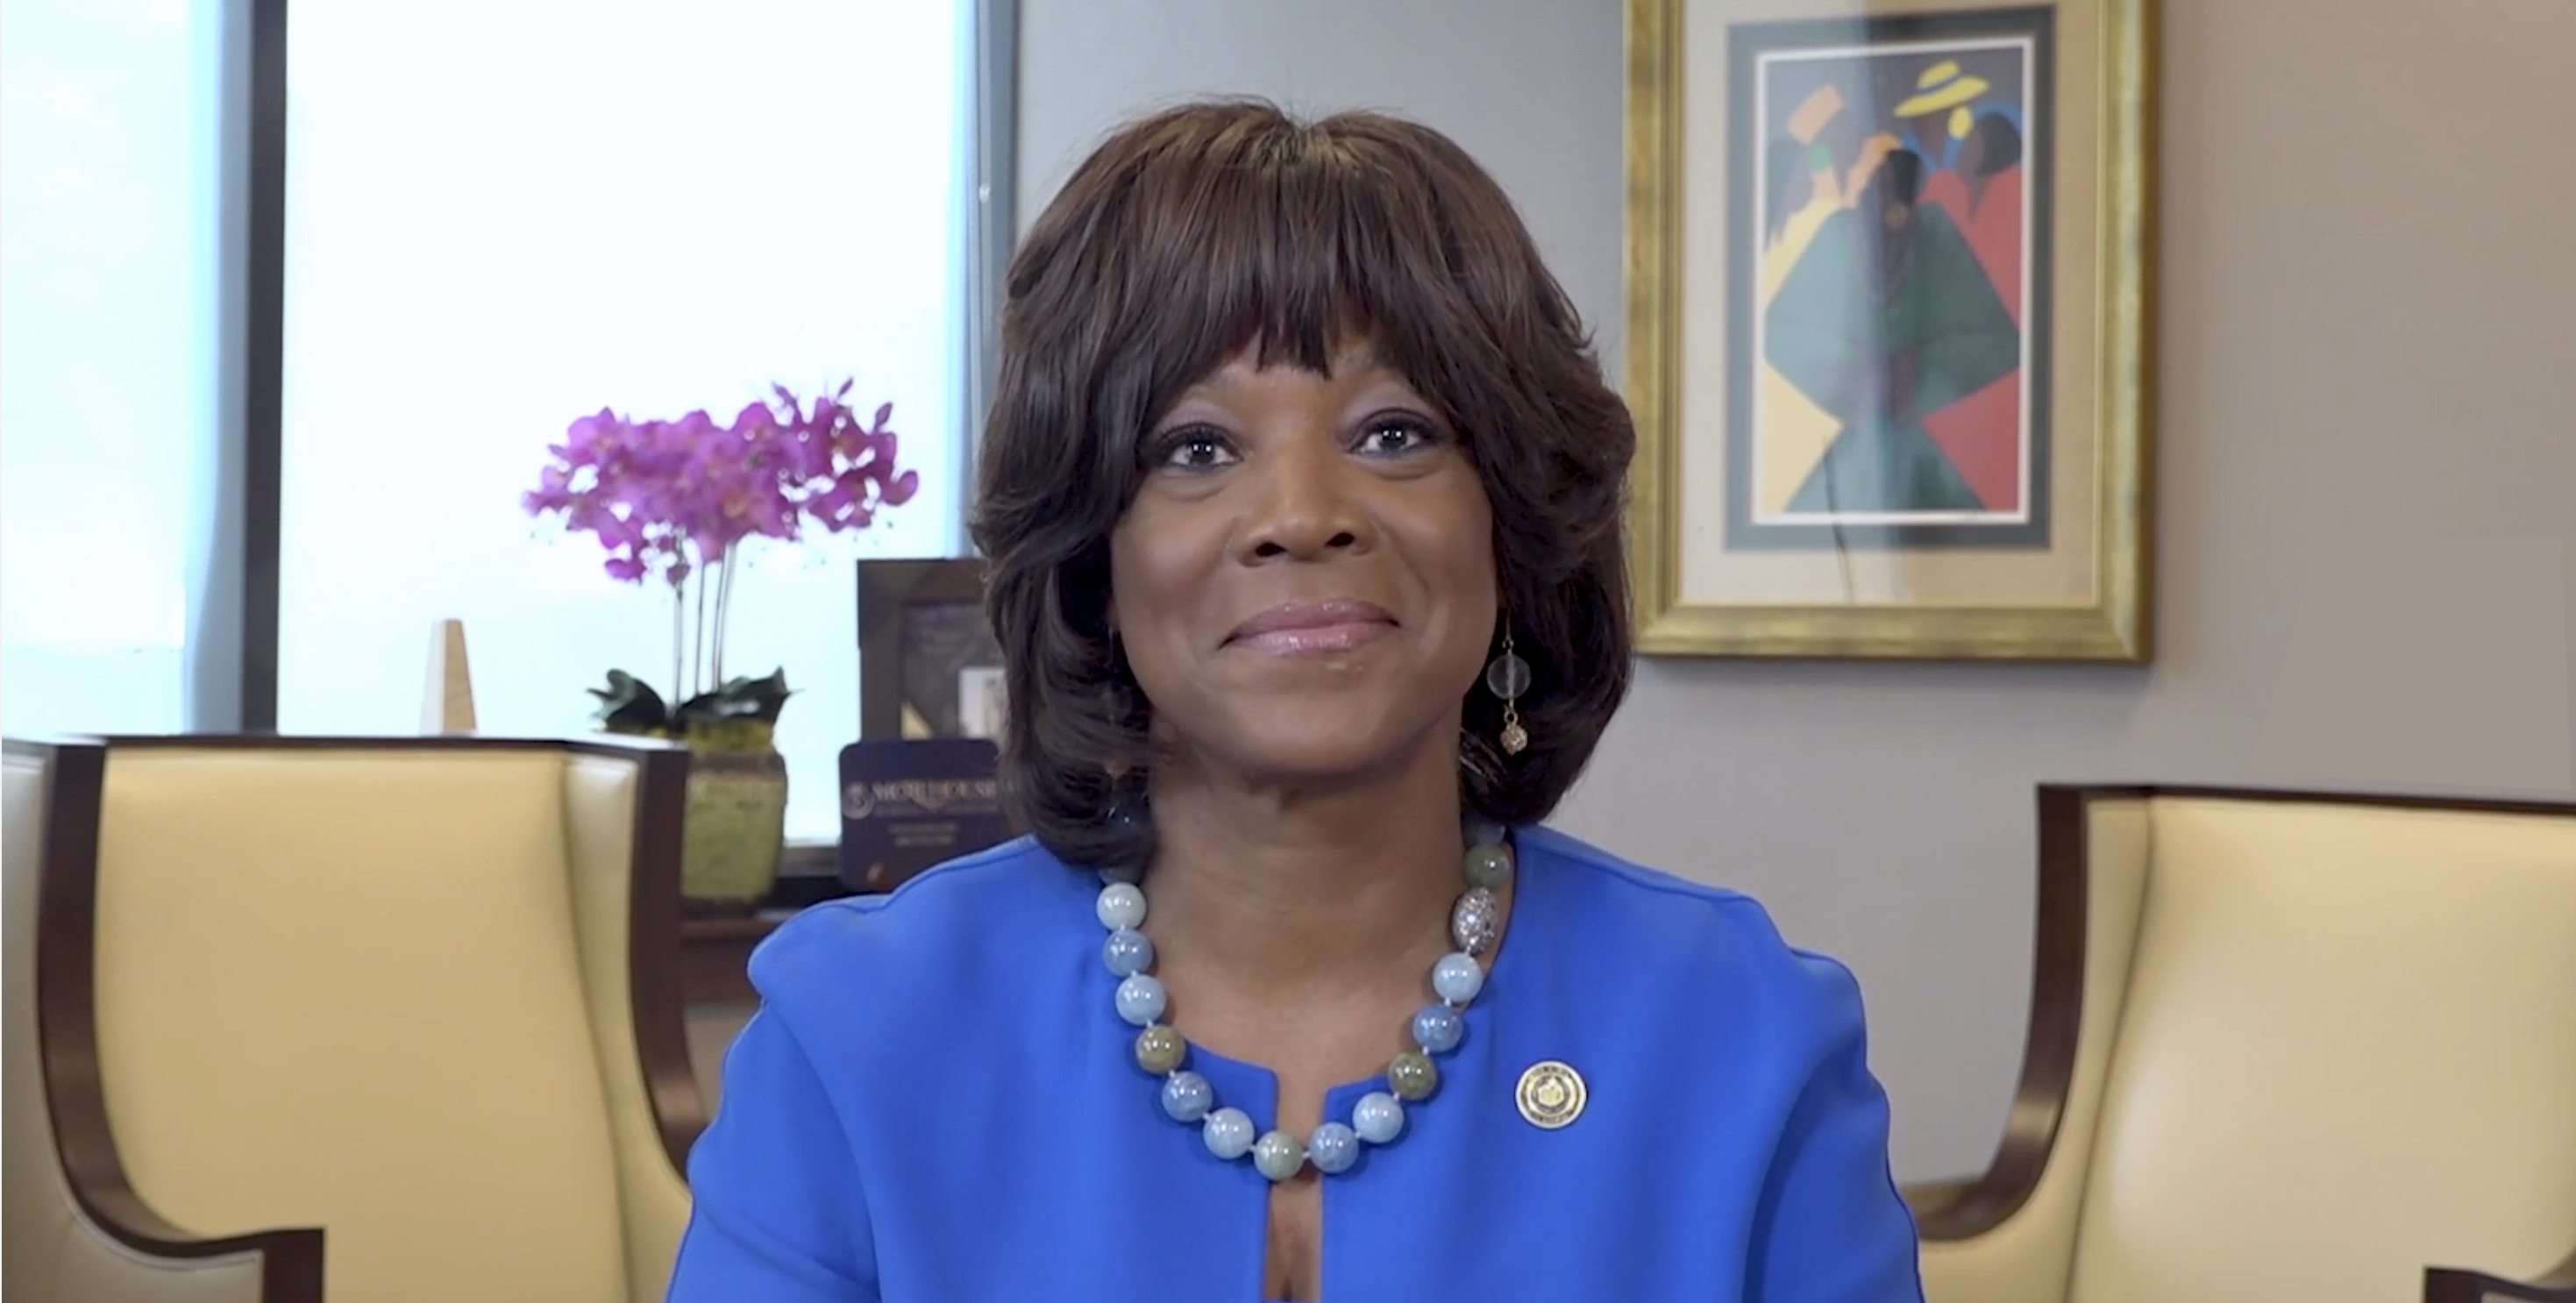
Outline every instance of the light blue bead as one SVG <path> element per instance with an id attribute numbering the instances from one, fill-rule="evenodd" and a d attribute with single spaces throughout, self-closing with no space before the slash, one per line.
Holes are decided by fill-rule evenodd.
<path id="1" fill-rule="evenodd" d="M 1369 1093 L 1361 1098 L 1355 1106 L 1352 1125 L 1359 1137 L 1373 1144 L 1391 1143 L 1403 1130 L 1405 1119 L 1402 1104 L 1391 1094 L 1383 1091 Z"/>
<path id="2" fill-rule="evenodd" d="M 1209 1113 L 1203 1123 L 1203 1140 L 1210 1153 L 1223 1160 L 1239 1159 L 1249 1152 L 1256 1140 L 1256 1132 L 1250 1118 L 1239 1109 L 1224 1107 Z"/>
<path id="3" fill-rule="evenodd" d="M 1167 1006 L 1167 993 L 1159 980 L 1149 974 L 1135 973 L 1123 979 L 1116 991 L 1116 1005 L 1120 1017 L 1131 1024 L 1142 1027 L 1152 1024 L 1161 1018 Z"/>
<path id="4" fill-rule="evenodd" d="M 1318 1171 L 1327 1175 L 1339 1174 L 1353 1165 L 1358 1157 L 1360 1140 L 1356 1132 L 1350 1127 L 1338 1122 L 1325 1122 L 1313 1132 L 1307 1144 L 1308 1160 Z"/>
<path id="5" fill-rule="evenodd" d="M 1493 846 L 1501 844 L 1507 834 L 1503 824 L 1479 815 L 1470 815 L 1464 821 L 1464 831 L 1468 844 L 1476 846 Z"/>
<path id="6" fill-rule="evenodd" d="M 1473 846 L 1465 854 L 1462 864 L 1462 874 L 1470 885 L 1498 892 L 1506 886 L 1513 875 L 1515 863 L 1514 854 L 1507 845 Z"/>
<path id="7" fill-rule="evenodd" d="M 1099 869 L 1099 874 L 1105 882 L 1114 883 L 1139 884 L 1144 874 L 1142 865 L 1118 865 Z"/>
<path id="8" fill-rule="evenodd" d="M 1435 991 L 1446 1003 L 1463 1006 L 1473 1001 L 1480 991 L 1484 978 L 1484 970 L 1474 957 L 1462 952 L 1454 952 L 1442 957 L 1436 964 L 1431 977 Z"/>
<path id="9" fill-rule="evenodd" d="M 1102 889 L 1096 901 L 1096 915 L 1103 926 L 1112 930 L 1139 928 L 1146 917 L 1146 900 L 1140 888 L 1131 883 L 1111 882 Z"/>
<path id="10" fill-rule="evenodd" d="M 1213 1086 L 1196 1072 L 1176 1071 L 1166 1078 L 1161 1094 L 1162 1106 L 1169 1117 L 1180 1123 L 1199 1123 L 1209 1114 L 1214 1102 Z"/>
<path id="11" fill-rule="evenodd" d="M 1153 945 L 1145 935 L 1131 928 L 1122 928 L 1111 933 L 1104 943 L 1103 958 L 1109 970 L 1122 978 L 1145 971 L 1152 966 L 1154 955 Z"/>
<path id="12" fill-rule="evenodd" d="M 1444 1003 L 1423 1008 L 1414 1017 L 1412 1027 L 1414 1039 L 1427 1054 L 1444 1054 L 1456 1048 L 1463 1035 L 1463 1017 L 1457 1009 Z"/>

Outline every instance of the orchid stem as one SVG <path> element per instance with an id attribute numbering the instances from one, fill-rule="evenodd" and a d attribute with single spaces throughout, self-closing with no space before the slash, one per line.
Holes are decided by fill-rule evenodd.
<path id="1" fill-rule="evenodd" d="M 692 573 L 696 591 L 691 697 L 706 690 L 705 676 L 708 658 L 707 648 L 709 631 L 707 621 L 708 609 L 707 576 L 702 567 Z"/>
<path id="2" fill-rule="evenodd" d="M 713 680 L 709 687 L 719 687 L 725 682 L 724 655 L 730 603 L 732 569 L 734 553 L 729 549 L 725 557 L 718 565 L 713 644 Z"/>

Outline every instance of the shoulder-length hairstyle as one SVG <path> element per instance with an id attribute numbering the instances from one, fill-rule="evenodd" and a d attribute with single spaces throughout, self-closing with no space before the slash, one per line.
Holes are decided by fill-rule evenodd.
<path id="1" fill-rule="evenodd" d="M 1632 643 L 1621 507 L 1635 435 L 1626 405 L 1605 382 L 1584 325 L 1500 187 L 1454 141 L 1422 125 L 1366 112 L 1301 122 L 1265 101 L 1201 101 L 1142 117 L 1112 135 L 1078 167 L 1026 236 L 1008 276 L 997 387 L 983 439 L 972 535 L 988 566 L 987 611 L 1004 654 L 1009 711 L 1000 750 L 1011 812 L 1059 857 L 1078 865 L 1142 865 L 1152 854 L 1150 819 L 1130 817 L 1155 757 L 1148 740 L 1149 709 L 1110 630 L 1108 538 L 1145 476 L 1137 444 L 1183 391 L 1256 342 L 1260 360 L 1322 372 L 1346 336 L 1364 336 L 1456 430 L 1492 504 L 1504 614 L 1534 681 L 1518 702 L 1530 745 L 1514 756 L 1496 746 L 1503 706 L 1479 685 L 1467 694 L 1461 749 L 1462 796 L 1469 810 L 1513 825 L 1544 819 L 1577 778 L 1630 684 Z"/>

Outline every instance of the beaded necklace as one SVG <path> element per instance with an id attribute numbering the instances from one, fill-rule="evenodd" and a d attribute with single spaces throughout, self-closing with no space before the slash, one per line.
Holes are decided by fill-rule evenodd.
<path id="1" fill-rule="evenodd" d="M 1120 980 L 1114 999 L 1119 1017 L 1140 1029 L 1134 1044 L 1134 1059 L 1143 1071 L 1161 1079 L 1162 1110 L 1177 1123 L 1199 1126 L 1207 1150 L 1228 1162 L 1249 1156 L 1257 1170 L 1274 1183 L 1294 1178 L 1309 1163 L 1324 1175 L 1339 1175 L 1356 1163 L 1361 1143 L 1383 1146 L 1396 1140 L 1405 1127 L 1405 1106 L 1427 1100 L 1437 1089 L 1440 1074 L 1433 1058 L 1455 1049 L 1464 1033 L 1463 1012 L 1481 990 L 1502 923 L 1498 892 L 1514 875 L 1515 858 L 1501 825 L 1475 818 L 1467 823 L 1462 872 L 1466 885 L 1450 912 L 1450 937 L 1456 949 L 1435 962 L 1430 977 L 1436 1000 L 1412 1016 L 1410 1031 L 1417 1048 L 1396 1054 L 1385 1072 L 1385 1088 L 1367 1093 L 1356 1103 L 1349 1123 L 1328 1119 L 1303 1140 L 1280 1129 L 1259 1133 L 1242 1109 L 1217 1104 L 1210 1081 L 1185 1067 L 1187 1042 L 1163 1019 L 1169 999 L 1152 971 L 1155 948 L 1140 929 L 1147 914 L 1140 869 L 1104 870 L 1095 913 L 1109 933 L 1102 950 L 1105 964 Z"/>

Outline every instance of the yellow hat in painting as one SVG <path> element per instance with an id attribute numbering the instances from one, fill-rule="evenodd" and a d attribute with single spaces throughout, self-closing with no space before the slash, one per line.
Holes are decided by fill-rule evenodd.
<path id="1" fill-rule="evenodd" d="M 1943 60 L 1927 68 L 1918 79 L 1918 93 L 1898 104 L 1894 116 L 1910 119 L 1961 106 L 1990 89 L 1990 82 L 1972 75 L 1964 75 L 1956 61 Z"/>

